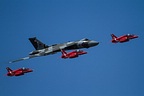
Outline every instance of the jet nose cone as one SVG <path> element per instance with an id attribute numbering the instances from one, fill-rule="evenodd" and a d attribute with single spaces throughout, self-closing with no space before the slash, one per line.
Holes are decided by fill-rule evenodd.
<path id="1" fill-rule="evenodd" d="M 138 36 L 136 35 L 133 37 L 138 38 Z"/>
<path id="2" fill-rule="evenodd" d="M 90 41 L 89 44 L 90 47 L 95 46 L 99 44 L 99 42 L 94 41 Z"/>
<path id="3" fill-rule="evenodd" d="M 30 69 L 26 71 L 30 72 L 34 72 L 33 71 L 32 69 Z"/>

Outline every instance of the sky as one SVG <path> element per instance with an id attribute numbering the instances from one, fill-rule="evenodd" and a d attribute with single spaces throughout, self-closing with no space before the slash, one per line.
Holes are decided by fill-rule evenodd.
<path id="1" fill-rule="evenodd" d="M 0 96 L 144 96 L 144 51 L 143 53 L 144 45 L 144 34 L 143 36 L 144 28 L 144 1 L 142 0 L 0 0 L 0 34 L 1 32 L 0 38 L 1 42 L 0 53 Z M 61 53 L 40 57 L 35 58 L 10 64 L 7 62 L 13 60 L 28 56 L 29 52 L 33 51 L 35 49 L 27 39 L 31 37 L 37 37 L 39 40 L 48 45 L 56 44 L 60 43 L 64 43 L 68 41 L 72 41 L 79 40 L 83 38 L 86 38 L 100 42 L 100 45 L 86 49 L 82 49 L 87 52 L 89 53 L 74 59 L 61 59 Z M 126 34 L 135 34 L 140 37 L 129 42 L 115 44 L 111 43 L 111 38 L 110 34 L 114 33 L 117 37 Z M 9 67 L 13 69 L 17 69 L 23 67 L 30 68 L 34 70 L 34 72 L 28 73 L 22 76 L 16 77 L 10 77 L 6 76 L 6 67 Z"/>

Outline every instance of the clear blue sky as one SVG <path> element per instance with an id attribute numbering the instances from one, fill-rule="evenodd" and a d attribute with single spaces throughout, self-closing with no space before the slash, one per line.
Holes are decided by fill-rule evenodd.
<path id="1" fill-rule="evenodd" d="M 0 96 L 144 96 L 144 51 L 144 1 L 142 0 L 0 0 L 0 31 L 1 33 L 0 38 L 1 42 L 0 53 Z M 35 36 L 43 42 L 49 45 L 59 43 L 70 41 L 78 40 L 83 38 L 87 38 L 101 42 L 98 46 L 84 50 L 89 53 L 78 58 L 65 60 L 60 58 L 61 53 L 56 54 L 32 59 L 10 64 L 7 63 L 8 61 L 17 59 L 26 56 L 34 49 L 28 40 L 29 37 L 33 37 Z M 110 34 L 113 33 L 118 36 L 130 33 L 135 34 L 139 36 L 139 38 L 126 43 L 120 44 L 112 44 Z M 4 69 L 8 66 L 14 69 L 26 67 L 34 69 L 34 72 L 25 75 L 20 77 L 8 77 L 4 75 L 8 72 Z"/>

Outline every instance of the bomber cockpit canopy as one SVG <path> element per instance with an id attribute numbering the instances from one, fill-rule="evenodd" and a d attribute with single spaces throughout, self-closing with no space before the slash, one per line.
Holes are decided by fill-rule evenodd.
<path id="1" fill-rule="evenodd" d="M 91 41 L 89 39 L 85 38 L 83 39 L 80 40 L 82 41 Z"/>

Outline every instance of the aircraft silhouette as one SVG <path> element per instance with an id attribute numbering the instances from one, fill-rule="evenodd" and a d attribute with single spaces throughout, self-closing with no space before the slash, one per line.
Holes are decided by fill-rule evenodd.
<path id="1" fill-rule="evenodd" d="M 138 36 L 130 34 L 125 35 L 118 37 L 113 34 L 111 34 L 112 39 L 111 42 L 114 43 L 119 43 L 117 42 L 122 43 L 127 42 L 132 39 L 138 38 Z"/>
<path id="2" fill-rule="evenodd" d="M 34 71 L 28 68 L 21 68 L 14 70 L 13 70 L 8 67 L 6 68 L 8 72 L 7 75 L 8 76 L 20 76 L 25 74 L 26 73 L 32 72 Z"/>
<path id="3" fill-rule="evenodd" d="M 54 44 L 49 46 L 43 43 L 35 37 L 31 38 L 29 38 L 30 42 L 31 42 L 35 49 L 35 50 L 29 53 L 29 56 L 15 60 L 8 62 L 11 63 L 12 63 L 28 59 L 36 57 L 44 56 L 52 54 L 54 54 L 61 51 L 62 50 L 71 50 L 75 49 L 88 48 L 96 46 L 100 43 L 99 42 L 92 40 L 90 40 L 86 38 L 80 40 L 68 42 L 59 44 Z"/>
<path id="4" fill-rule="evenodd" d="M 61 49 L 62 56 L 60 57 L 65 59 L 68 58 L 75 58 L 79 56 L 80 55 L 87 54 L 87 52 L 85 52 L 82 50 L 77 50 L 67 53 L 66 51 L 62 50 Z"/>

